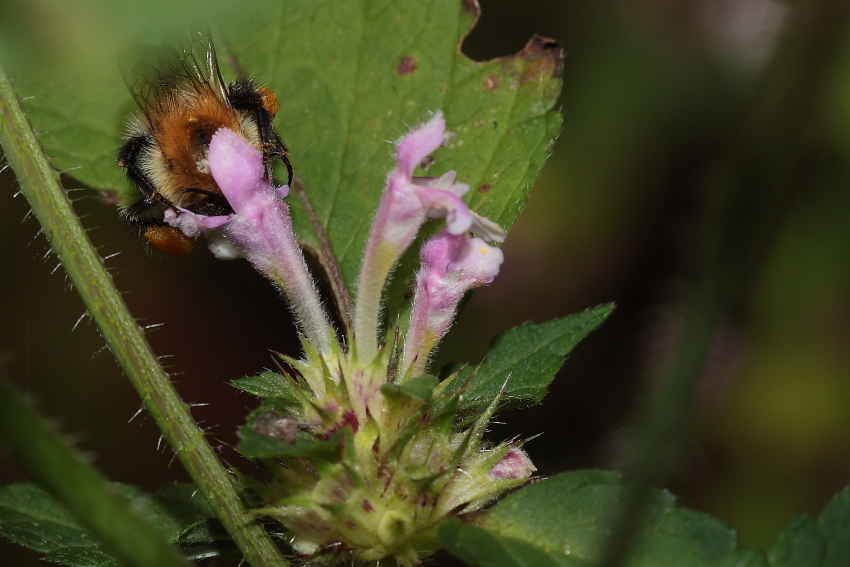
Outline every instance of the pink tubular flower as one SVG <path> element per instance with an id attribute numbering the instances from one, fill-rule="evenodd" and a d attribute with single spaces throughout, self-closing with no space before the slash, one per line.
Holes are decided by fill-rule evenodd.
<path id="1" fill-rule="evenodd" d="M 471 238 L 463 234 L 455 236 L 446 230 L 432 237 L 423 247 L 420 255 L 422 266 L 417 275 L 413 306 L 405 342 L 402 367 L 405 371 L 401 376 L 413 377 L 424 372 L 431 351 L 448 330 L 454 318 L 458 304 L 466 292 L 476 287 L 491 283 L 497 274 L 504 257 L 501 249 L 490 246 L 479 238 Z"/>
<path id="2" fill-rule="evenodd" d="M 446 232 L 461 236 L 470 230 L 491 241 L 502 242 L 504 233 L 499 226 L 469 210 L 462 197 L 469 189 L 469 184 L 455 183 L 456 172 L 450 171 L 438 178 L 413 178 L 413 171 L 427 156 L 442 145 L 445 135 L 446 124 L 441 112 L 437 112 L 430 121 L 399 140 L 396 153 L 397 166 L 389 175 L 383 196 L 371 228 L 358 281 L 354 326 L 361 360 L 369 361 L 377 351 L 377 332 L 381 298 L 384 282 L 395 263 L 412 242 L 424 222 L 429 218 L 446 218 Z"/>
<path id="3" fill-rule="evenodd" d="M 473 413 L 460 406 L 465 389 L 449 390 L 433 376 L 423 376 L 435 348 L 450 328 L 462 297 L 473 288 L 493 282 L 503 262 L 503 251 L 491 244 L 504 239 L 502 228 L 469 210 L 462 198 L 470 186 L 457 182 L 453 170 L 432 178 L 412 177 L 418 165 L 444 142 L 445 124 L 440 113 L 401 139 L 397 145 L 395 168 L 390 172 L 364 251 L 352 328 L 345 344 L 337 342 L 296 241 L 285 196 L 288 187 L 275 188 L 267 176 L 261 151 L 232 131 L 222 128 L 212 137 L 207 157 L 211 173 L 234 213 L 210 218 L 183 210 L 168 210 L 167 223 L 193 236 L 205 235 L 214 254 L 221 258 L 244 257 L 280 286 L 290 301 L 303 336 L 303 356 L 298 359 L 283 356 L 281 371 L 291 393 L 283 406 L 272 396 L 240 431 L 244 455 L 264 459 L 270 483 L 252 483 L 251 488 L 264 504 L 249 511 L 252 515 L 275 518 L 287 529 L 294 552 L 320 562 L 344 556 L 357 564 L 385 560 L 404 567 L 422 566 L 421 555 L 431 552 L 434 528 L 449 517 L 470 515 L 531 478 L 535 467 L 516 442 L 504 442 L 494 446 L 482 438 L 506 388 L 483 410 Z M 446 220 L 421 248 L 407 325 L 394 331 L 385 348 L 377 347 L 382 290 L 392 267 L 414 240 L 428 217 Z M 292 450 L 292 444 L 302 444 L 306 451 Z"/>
<path id="4" fill-rule="evenodd" d="M 329 350 L 330 340 L 327 318 L 293 232 L 288 208 L 282 197 L 286 195 L 288 187 L 276 188 L 265 176 L 265 169 L 260 151 L 234 132 L 222 127 L 213 135 L 208 152 L 208 161 L 213 177 L 234 211 L 233 215 L 208 217 L 181 210 L 178 214 L 170 210 L 166 212 L 165 221 L 190 236 L 206 235 L 211 251 L 222 260 L 243 255 L 260 271 L 279 285 L 289 300 L 307 340 L 321 353 Z"/>

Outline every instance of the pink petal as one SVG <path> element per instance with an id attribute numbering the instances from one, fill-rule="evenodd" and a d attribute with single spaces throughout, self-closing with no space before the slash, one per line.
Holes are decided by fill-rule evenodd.
<path id="1" fill-rule="evenodd" d="M 265 174 L 261 152 L 236 133 L 226 128 L 221 128 L 213 136 L 211 140 L 208 155 L 208 160 L 213 177 L 234 210 L 239 210 L 253 195 L 259 182 L 263 180 Z"/>
<path id="2" fill-rule="evenodd" d="M 437 111 L 430 121 L 410 133 L 401 139 L 397 147 L 397 171 L 401 173 L 406 177 L 411 177 L 413 171 L 427 156 L 440 147 L 443 141 L 446 127 L 442 112 Z"/>

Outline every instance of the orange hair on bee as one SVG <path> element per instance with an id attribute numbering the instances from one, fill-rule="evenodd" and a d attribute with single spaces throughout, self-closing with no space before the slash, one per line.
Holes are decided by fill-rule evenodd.
<path id="1" fill-rule="evenodd" d="M 234 110 L 221 102 L 212 92 L 208 91 L 191 97 L 189 101 L 178 101 L 156 117 L 156 123 L 151 126 L 160 152 L 152 155 L 153 163 L 148 164 L 153 181 L 166 198 L 185 206 L 193 200 L 192 196 L 181 196 L 180 191 L 186 188 L 192 188 L 214 193 L 221 193 L 208 169 L 201 164 L 205 157 L 201 151 L 218 129 L 225 127 L 237 132 L 241 130 L 239 117 Z"/>
<path id="2" fill-rule="evenodd" d="M 223 127 L 235 132 L 262 153 L 267 178 L 272 177 L 272 159 L 278 159 L 287 167 L 288 183 L 292 182 L 293 172 L 286 147 L 274 128 L 272 121 L 281 108 L 275 92 L 242 75 L 229 85 L 223 81 L 209 32 L 201 30 L 176 47 L 163 46 L 150 53 L 152 60 L 135 63 L 123 62 L 121 75 L 141 112 L 128 120 L 123 144 L 116 154 L 116 164 L 124 170 L 129 181 L 141 194 L 137 199 L 122 206 L 122 213 L 134 231 L 144 236 L 151 247 L 168 254 L 187 254 L 192 248 L 194 240 L 163 224 L 163 214 L 169 209 L 178 214 L 183 210 L 206 216 L 228 215 L 232 209 L 212 176 L 207 157 L 212 136 Z"/>
<path id="3" fill-rule="evenodd" d="M 260 87 L 256 89 L 260 97 L 261 103 L 263 107 L 269 114 L 273 118 L 281 108 L 276 95 L 272 90 L 266 87 Z"/>

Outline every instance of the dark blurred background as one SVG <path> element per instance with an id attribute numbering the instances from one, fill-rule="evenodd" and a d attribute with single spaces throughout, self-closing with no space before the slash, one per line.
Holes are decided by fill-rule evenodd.
<path id="1" fill-rule="evenodd" d="M 765 183 L 742 210 L 741 246 L 747 281 L 731 293 L 697 388 L 675 474 L 665 483 L 682 504 L 712 514 L 736 529 L 743 544 L 766 547 L 797 512 L 817 514 L 832 495 L 850 482 L 850 142 L 850 41 L 840 13 L 818 35 L 821 73 L 813 77 L 775 60 L 777 52 L 793 60 L 795 48 L 783 50 L 783 30 L 795 28 L 797 4 L 765 0 L 598 0 L 593 2 L 481 0 L 482 18 L 464 45 L 464 53 L 478 61 L 517 52 L 535 32 L 562 41 L 566 53 L 563 96 L 564 129 L 529 201 L 504 246 L 506 261 L 494 285 L 476 292 L 440 354 L 439 361 L 479 361 L 494 335 L 530 319 L 539 322 L 614 300 L 619 307 L 609 321 L 574 350 L 541 407 L 504 413 L 490 432 L 493 439 L 543 434 L 526 445 L 542 476 L 579 468 L 619 467 L 629 455 L 629 429 L 640 393 L 664 365 L 685 323 L 675 305 L 699 277 L 701 256 L 718 202 L 726 203 L 728 171 L 748 170 L 747 127 L 753 116 L 766 115 L 781 127 L 768 129 L 789 153 L 752 159 L 795 165 L 782 183 Z M 90 322 L 81 316 L 83 307 L 48 248 L 7 170 L 0 177 L 0 356 L 6 370 L 111 479 L 153 489 L 162 482 L 188 479 L 167 448 L 159 447 L 156 427 L 138 411 L 140 403 Z M 194 412 L 225 450 L 254 400 L 224 383 L 274 365 L 268 349 L 297 353 L 288 312 L 272 287 L 243 262 L 217 262 L 202 248 L 181 259 L 148 253 L 126 230 L 114 209 L 81 190 L 75 205 L 104 257 L 119 253 L 107 262 L 132 312 L 147 324 L 165 324 L 148 335 L 155 351 L 167 358 L 184 399 L 202 404 Z M 781 69 L 792 69 L 779 82 L 802 96 L 785 118 L 762 93 Z M 1 544 L 2 565 L 30 565 L 36 556 Z M 0 481 L 6 484 L 23 476 L 0 454 Z M 53 3 L 38 1 L 29 25 L 53 14 Z M 22 10 L 0 2 L 0 17 L 26 19 Z M 764 177 L 733 176 L 743 192 Z"/>

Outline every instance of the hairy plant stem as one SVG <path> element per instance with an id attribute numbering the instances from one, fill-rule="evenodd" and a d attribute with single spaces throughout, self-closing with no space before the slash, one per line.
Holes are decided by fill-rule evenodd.
<path id="1" fill-rule="evenodd" d="M 306 194 L 304 187 L 296 177 L 293 182 L 293 189 L 305 210 L 319 241 L 320 249 L 315 255 L 325 271 L 337 304 L 340 321 L 344 327 L 343 334 L 351 327 L 351 317 L 352 309 L 350 297 L 339 265 L 331 247 L 326 231 L 318 219 Z"/>
<path id="2" fill-rule="evenodd" d="M 122 565 L 134 567 L 189 567 L 190 563 L 171 546 L 150 523 L 144 520 L 101 474 L 72 449 L 68 444 L 23 398 L 0 372 L 0 440 L 11 458 L 32 479 L 44 486 L 48 492 L 64 504 Z"/>
<path id="3" fill-rule="evenodd" d="M 255 567 L 283 567 L 288 565 L 262 526 L 248 510 L 239 493 L 235 482 L 220 462 L 192 416 L 189 407 L 179 396 L 149 345 L 142 330 L 131 315 L 73 210 L 70 202 L 59 181 L 59 175 L 52 167 L 43 152 L 4 70 L 0 67 L 0 143 L 16 175 L 21 188 L 53 249 L 59 258 L 105 341 L 141 398 L 145 406 L 193 480 L 249 563 Z"/>

